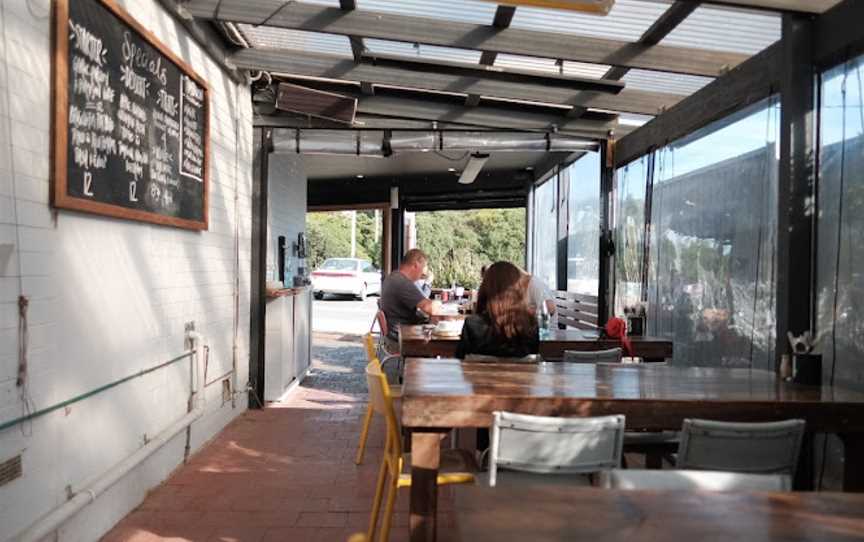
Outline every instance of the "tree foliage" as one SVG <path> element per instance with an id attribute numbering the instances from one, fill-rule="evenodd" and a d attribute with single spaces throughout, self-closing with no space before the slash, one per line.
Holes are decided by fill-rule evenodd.
<path id="1" fill-rule="evenodd" d="M 525 210 L 520 209 L 487 209 L 468 211 L 441 211 L 416 213 L 417 245 L 430 256 L 430 266 L 435 275 L 435 286 L 446 287 L 454 283 L 471 288 L 479 287 L 481 267 L 503 259 L 524 267 L 525 235 Z M 311 269 L 319 267 L 325 259 L 333 257 L 349 257 L 351 252 L 351 212 L 316 212 L 307 214 L 308 264 Z M 356 253 L 358 258 L 370 259 L 380 269 L 382 228 L 380 214 L 376 217 L 375 211 L 358 211 L 356 217 Z"/>
<path id="2" fill-rule="evenodd" d="M 474 289 L 479 286 L 481 267 L 503 259 L 524 267 L 525 235 L 525 210 L 521 209 L 488 209 L 468 211 L 443 211 L 416 213 L 417 245 L 429 255 L 429 264 L 435 276 L 434 285 L 438 287 L 447 287 L 453 283 Z"/>
<path id="3" fill-rule="evenodd" d="M 311 269 L 319 267 L 327 258 L 336 257 L 351 257 L 351 212 L 315 212 L 307 214 L 306 228 L 308 241 L 308 264 Z M 376 267 L 381 267 L 381 222 L 380 213 L 377 217 L 377 228 L 375 211 L 358 211 L 356 217 L 356 257 L 371 260 Z"/>

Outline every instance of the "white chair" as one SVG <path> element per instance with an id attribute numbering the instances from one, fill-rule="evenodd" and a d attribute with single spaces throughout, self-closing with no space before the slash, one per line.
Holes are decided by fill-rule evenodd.
<path id="1" fill-rule="evenodd" d="M 564 350 L 562 362 L 575 363 L 620 363 L 622 359 L 622 348 L 613 348 L 607 350 L 585 351 L 580 351 Z"/>
<path id="2" fill-rule="evenodd" d="M 759 423 L 736 423 L 694 419 L 685 419 L 682 428 L 677 464 L 682 469 L 725 471 L 748 473 L 776 473 L 793 475 L 796 469 L 805 427 L 804 420 L 796 419 L 777 422 Z"/>
<path id="3" fill-rule="evenodd" d="M 522 357 L 502 357 L 479 354 L 467 354 L 463 361 L 473 363 L 537 363 L 540 361 L 540 357 L 536 354 L 532 354 Z"/>
<path id="4" fill-rule="evenodd" d="M 494 487 L 498 481 L 498 470 L 502 469 L 537 474 L 576 475 L 567 478 L 568 482 L 587 484 L 590 480 L 585 476 L 606 469 L 616 468 L 620 465 L 625 421 L 623 415 L 581 418 L 568 418 L 537 416 L 495 411 L 493 415 L 488 483 Z M 524 481 L 532 476 L 511 475 L 503 476 L 505 483 Z"/>
<path id="5" fill-rule="evenodd" d="M 759 491 L 782 492 L 791 491 L 791 476 L 784 474 L 753 474 L 730 472 L 684 470 L 666 470 L 614 469 L 599 473 L 599 486 L 608 489 L 631 490 L 686 491 Z"/>

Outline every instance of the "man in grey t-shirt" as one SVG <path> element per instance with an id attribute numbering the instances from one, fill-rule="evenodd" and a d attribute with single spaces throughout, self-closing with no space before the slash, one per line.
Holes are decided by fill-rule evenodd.
<path id="1" fill-rule="evenodd" d="M 398 340 L 398 324 L 418 324 L 423 322 L 423 317 L 417 313 L 418 309 L 427 315 L 434 315 L 440 311 L 440 303 L 426 298 L 414 283 L 428 272 L 428 257 L 420 249 L 411 249 L 405 254 L 398 270 L 394 271 L 385 278 L 382 287 L 379 305 L 385 314 L 388 328 L 388 338 Z"/>

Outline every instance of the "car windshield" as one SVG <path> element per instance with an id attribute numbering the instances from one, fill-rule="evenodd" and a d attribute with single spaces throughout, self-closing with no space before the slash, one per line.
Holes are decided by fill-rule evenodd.
<path id="1" fill-rule="evenodd" d="M 320 268 L 326 270 L 352 271 L 356 270 L 357 264 L 356 260 L 346 259 L 327 259 Z"/>

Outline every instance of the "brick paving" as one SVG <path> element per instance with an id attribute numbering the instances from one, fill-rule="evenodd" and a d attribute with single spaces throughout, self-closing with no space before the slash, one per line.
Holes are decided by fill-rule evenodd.
<path id="1" fill-rule="evenodd" d="M 245 412 L 167 480 L 150 492 L 146 500 L 103 538 L 103 542 L 168 540 L 244 542 L 345 541 L 352 532 L 366 531 L 380 458 L 384 426 L 378 419 L 373 426 L 363 466 L 353 465 L 361 417 L 365 413 L 366 395 L 363 371 L 365 360 L 359 337 L 315 334 L 312 372 L 284 403 L 269 405 L 267 409 Z M 408 539 L 407 490 L 399 490 L 391 540 L 397 542 Z M 442 491 L 439 513 L 442 528 L 449 524 L 447 489 Z"/>

